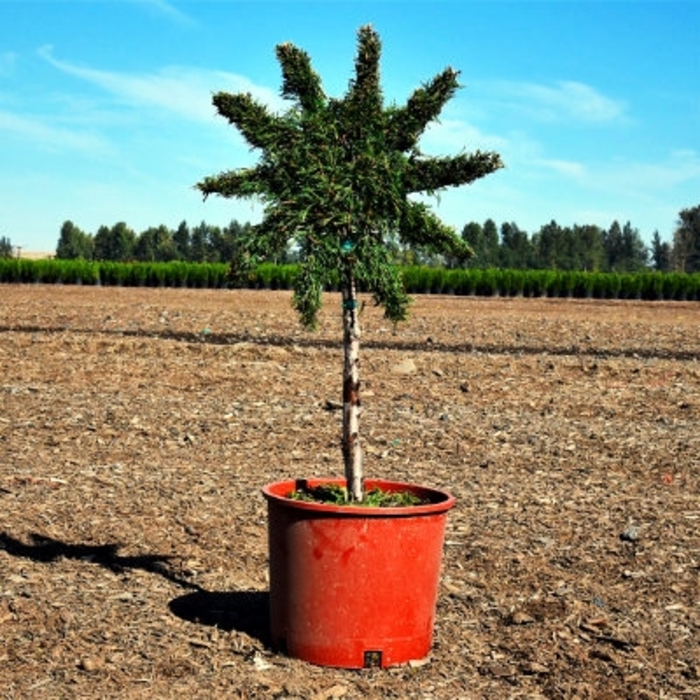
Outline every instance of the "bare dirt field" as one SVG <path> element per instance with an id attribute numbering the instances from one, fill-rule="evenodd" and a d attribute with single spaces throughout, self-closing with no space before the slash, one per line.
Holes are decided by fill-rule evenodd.
<path id="1" fill-rule="evenodd" d="M 410 321 L 394 331 L 370 303 L 363 312 L 363 424 L 368 476 L 419 482 L 451 491 L 458 501 L 449 518 L 433 651 L 428 663 L 385 670 L 344 671 L 311 666 L 274 653 L 268 645 L 266 507 L 259 488 L 279 478 L 340 474 L 340 414 L 327 403 L 339 400 L 341 364 L 339 297 L 328 294 L 319 332 L 301 331 L 286 292 L 172 290 L 1 285 L 0 290 L 0 698 L 334 698 L 683 700 L 700 695 L 700 304 L 417 297 Z"/>

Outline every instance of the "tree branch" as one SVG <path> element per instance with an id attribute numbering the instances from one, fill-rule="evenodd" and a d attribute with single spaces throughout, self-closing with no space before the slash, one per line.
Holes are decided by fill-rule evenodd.
<path id="1" fill-rule="evenodd" d="M 283 72 L 283 83 L 281 93 L 283 97 L 297 100 L 303 111 L 311 113 L 315 113 L 325 104 L 326 96 L 322 88 L 321 79 L 313 69 L 307 53 L 288 42 L 276 46 L 276 53 Z"/>
<path id="2" fill-rule="evenodd" d="M 387 132 L 389 141 L 392 147 L 404 152 L 415 148 L 420 137 L 428 125 L 438 117 L 444 106 L 452 97 L 459 87 L 458 78 L 459 72 L 447 67 L 443 72 L 436 76 L 430 81 L 414 91 L 404 107 L 391 110 Z"/>
<path id="3" fill-rule="evenodd" d="M 224 117 L 232 124 L 236 126 L 251 147 L 263 150 L 277 148 L 294 137 L 295 131 L 288 122 L 269 112 L 267 107 L 256 101 L 250 93 L 231 94 L 224 92 L 214 94 L 213 101 L 219 114 Z"/>
<path id="4" fill-rule="evenodd" d="M 421 192 L 432 193 L 443 188 L 468 184 L 503 167 L 499 153 L 477 151 L 473 153 L 452 157 L 411 158 L 405 171 L 404 183 L 407 193 L 414 193 Z"/>

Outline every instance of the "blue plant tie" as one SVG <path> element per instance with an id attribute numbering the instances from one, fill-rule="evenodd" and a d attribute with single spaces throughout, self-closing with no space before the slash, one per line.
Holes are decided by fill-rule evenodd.
<path id="1" fill-rule="evenodd" d="M 345 310 L 353 310 L 357 308 L 357 300 L 353 299 L 348 299 L 350 300 L 344 300 L 342 306 L 344 311 Z"/>

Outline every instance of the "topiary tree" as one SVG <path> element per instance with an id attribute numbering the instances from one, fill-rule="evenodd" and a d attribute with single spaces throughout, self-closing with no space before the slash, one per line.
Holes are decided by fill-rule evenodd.
<path id="1" fill-rule="evenodd" d="M 282 95 L 293 103 L 284 114 L 274 114 L 248 94 L 217 93 L 212 100 L 220 115 L 237 127 L 250 146 L 261 153 L 257 165 L 204 178 L 196 186 L 205 196 L 259 197 L 265 207 L 263 220 L 242 243 L 231 269 L 233 283 L 242 280 L 259 262 L 276 257 L 292 242 L 299 249 L 301 264 L 294 288 L 293 303 L 304 326 L 315 328 L 325 285 L 339 278 L 342 294 L 344 346 L 342 446 L 348 497 L 356 502 L 363 499 L 363 469 L 359 430 L 360 409 L 358 287 L 370 291 L 389 319 L 397 323 L 407 317 L 409 301 L 388 243 L 398 238 L 401 243 L 460 260 L 470 256 L 470 247 L 423 203 L 408 199 L 414 193 L 434 194 L 446 187 L 468 184 L 504 166 L 498 154 L 487 152 L 464 153 L 451 157 L 428 157 L 418 147 L 420 137 L 458 89 L 458 72 L 449 67 L 414 92 L 404 106 L 385 106 L 380 83 L 380 38 L 370 25 L 359 28 L 355 72 L 343 100 L 327 97 L 306 53 L 288 42 L 277 46 L 276 52 L 283 74 Z"/>

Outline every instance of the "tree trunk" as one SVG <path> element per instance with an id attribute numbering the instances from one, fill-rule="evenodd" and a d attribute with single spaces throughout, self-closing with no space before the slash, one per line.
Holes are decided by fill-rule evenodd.
<path id="1" fill-rule="evenodd" d="M 361 410 L 360 397 L 359 360 L 360 338 L 359 314 L 356 283 L 351 261 L 347 261 L 344 272 L 345 278 L 342 285 L 342 296 L 344 343 L 343 399 L 343 424 L 342 447 L 349 500 L 362 501 L 364 488 L 363 457 L 359 436 L 359 419 Z"/>

